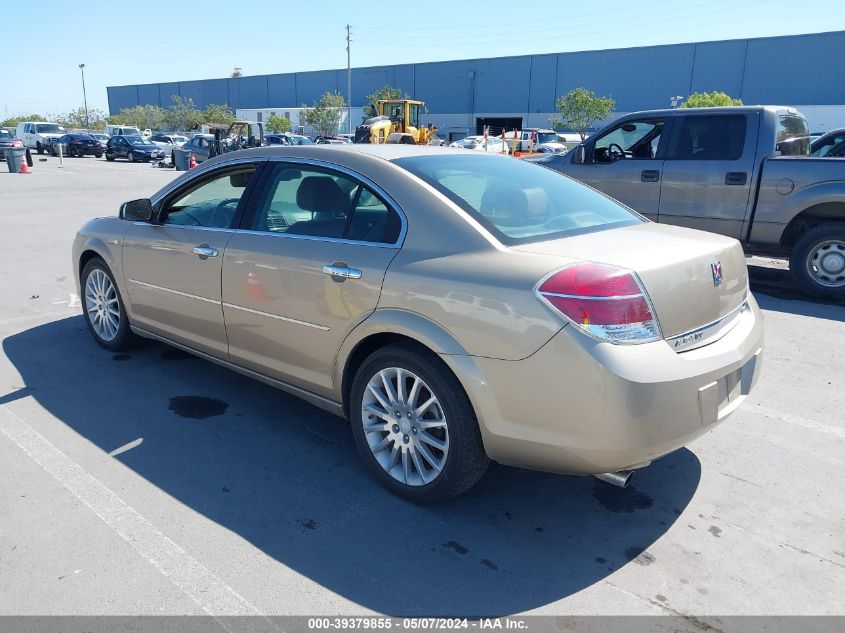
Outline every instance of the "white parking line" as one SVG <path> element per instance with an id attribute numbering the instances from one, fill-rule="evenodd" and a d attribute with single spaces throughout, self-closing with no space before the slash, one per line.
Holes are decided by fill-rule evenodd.
<path id="1" fill-rule="evenodd" d="M 147 520 L 98 480 L 67 456 L 7 407 L 0 407 L 0 430 L 32 459 L 81 501 L 164 576 L 211 616 L 261 615 L 258 609 L 237 593 L 222 580 L 192 557 L 176 543 L 158 530 Z M 225 622 L 219 622 L 226 628 Z"/>
<path id="2" fill-rule="evenodd" d="M 766 417 L 776 419 L 794 425 L 844 438 L 845 438 L 845 428 L 840 428 L 798 416 L 785 413 L 757 404 L 749 404 L 749 410 L 760 414 Z"/>

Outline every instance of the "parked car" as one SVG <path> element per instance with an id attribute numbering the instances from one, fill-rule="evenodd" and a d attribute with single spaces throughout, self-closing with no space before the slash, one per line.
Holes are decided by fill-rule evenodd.
<path id="1" fill-rule="evenodd" d="M 653 223 L 605 196 L 551 170 L 509 157 L 424 146 L 367 144 L 322 147 L 277 147 L 248 150 L 213 158 L 150 196 L 122 205 L 119 217 L 93 219 L 80 229 L 73 246 L 74 270 L 89 332 L 98 344 L 111 352 L 125 348 L 137 336 L 159 339 L 291 392 L 324 409 L 349 418 L 355 443 L 368 469 L 391 490 L 414 501 L 431 502 L 461 494 L 481 478 L 490 460 L 553 472 L 595 474 L 623 486 L 637 469 L 707 433 L 741 405 L 758 378 L 762 362 L 763 318 L 750 292 L 744 254 L 737 239 Z"/>
<path id="2" fill-rule="evenodd" d="M 707 230 L 741 240 L 748 252 L 769 255 L 789 255 L 790 267 L 803 289 L 811 294 L 845 297 L 845 184 L 842 177 L 845 164 L 836 160 L 806 160 L 810 146 L 806 121 L 795 108 L 750 106 L 723 108 L 685 108 L 634 113 L 620 118 L 564 156 L 552 156 L 539 162 L 593 186 L 657 222 Z"/>
<path id="3" fill-rule="evenodd" d="M 25 147 L 32 149 L 36 149 L 38 154 L 43 154 L 47 149 L 52 138 L 59 137 L 66 133 L 65 128 L 57 123 L 49 122 L 18 122 L 16 130 L 16 137 L 22 141 Z"/>
<path id="4" fill-rule="evenodd" d="M 149 140 L 155 144 L 164 151 L 165 156 L 172 154 L 173 149 L 180 148 L 189 140 L 186 136 L 171 134 L 158 134 L 151 136 Z"/>
<path id="5" fill-rule="evenodd" d="M 0 160 L 5 160 L 5 155 L 4 150 L 8 148 L 17 147 L 23 147 L 23 142 L 19 139 L 15 137 L 11 130 L 4 127 L 0 127 Z"/>
<path id="6" fill-rule="evenodd" d="M 91 133 L 91 136 L 95 138 L 97 140 L 105 147 L 105 146 L 110 138 L 111 137 L 106 134 L 100 133 Z"/>
<path id="7" fill-rule="evenodd" d="M 845 128 L 830 131 L 819 137 L 811 142 L 810 155 L 814 157 L 845 157 Z"/>
<path id="8" fill-rule="evenodd" d="M 534 147 L 545 144 L 560 143 L 559 135 L 555 131 L 550 129 L 530 128 L 515 131 L 507 131 L 504 133 L 506 145 L 513 151 L 528 152 Z"/>
<path id="9" fill-rule="evenodd" d="M 112 161 L 118 158 L 126 158 L 129 162 L 142 161 L 148 162 L 152 160 L 163 160 L 166 155 L 162 149 L 152 142 L 139 136 L 113 136 L 108 142 L 106 146 L 105 153 L 106 160 Z"/>
<path id="10" fill-rule="evenodd" d="M 203 162 L 209 159 L 215 139 L 214 135 L 210 134 L 196 134 L 182 145 L 182 149 L 190 151 L 194 156 L 198 164 Z M 175 165 L 175 155 L 171 151 L 171 162 Z"/>
<path id="11" fill-rule="evenodd" d="M 114 136 L 141 136 L 141 132 L 139 128 L 134 126 L 128 126 L 107 124 L 105 128 L 105 132 L 109 137 Z"/>
<path id="12" fill-rule="evenodd" d="M 295 134 L 285 134 L 284 136 L 289 140 L 291 145 L 310 145 L 315 143 L 309 138 L 307 136 Z"/>
<path id="13" fill-rule="evenodd" d="M 291 145 L 291 142 L 285 134 L 269 134 L 265 136 L 265 141 L 267 145 Z"/>
<path id="14" fill-rule="evenodd" d="M 488 137 L 486 141 L 482 135 L 474 135 L 468 136 L 450 143 L 449 147 L 468 149 L 478 151 L 497 153 L 509 153 L 507 149 L 500 138 L 494 137 Z"/>
<path id="15" fill-rule="evenodd" d="M 322 136 L 317 136 L 314 140 L 314 144 L 351 144 L 351 139 L 341 136 L 334 136 L 324 135 Z"/>
<path id="16" fill-rule="evenodd" d="M 49 152 L 54 156 L 58 156 L 57 144 L 61 144 L 63 148 L 62 152 L 69 157 L 83 157 L 86 155 L 93 155 L 97 158 L 102 157 L 105 150 L 104 145 L 90 134 L 75 133 L 72 133 L 57 137 L 52 138 L 49 147 Z"/>

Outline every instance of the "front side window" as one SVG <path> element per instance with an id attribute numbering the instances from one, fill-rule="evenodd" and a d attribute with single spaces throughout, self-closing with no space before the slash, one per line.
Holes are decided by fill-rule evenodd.
<path id="1" fill-rule="evenodd" d="M 624 159 L 651 159 L 656 157 L 665 120 L 657 119 L 658 120 L 629 121 L 617 127 L 602 137 L 596 140 L 593 151 L 593 162 L 600 163 L 610 163 Z"/>
<path id="2" fill-rule="evenodd" d="M 268 182 L 252 224 L 253 230 L 296 235 L 392 244 L 398 239 L 402 224 L 397 213 L 367 187 L 351 177 L 326 169 L 288 164 L 281 164 L 276 166 Z"/>
<path id="3" fill-rule="evenodd" d="M 36 133 L 40 134 L 49 133 L 64 133 L 65 129 L 61 126 L 56 124 L 36 124 L 35 129 Z"/>
<path id="4" fill-rule="evenodd" d="M 527 162 L 494 155 L 468 153 L 453 156 L 437 155 L 411 157 L 395 160 L 396 164 L 428 183 L 468 213 L 504 244 L 512 245 L 643 223 L 642 218 L 609 198 L 555 171 Z"/>
<path id="5" fill-rule="evenodd" d="M 775 155 L 794 156 L 805 156 L 810 154 L 810 148 L 809 129 L 805 119 L 795 115 L 785 115 L 778 118 Z"/>
<path id="6" fill-rule="evenodd" d="M 255 170 L 253 166 L 227 171 L 179 193 L 166 204 L 164 214 L 161 220 L 163 224 L 174 225 L 219 228 L 227 228 L 231 226 L 240 201 Z"/>
<path id="7" fill-rule="evenodd" d="M 746 133 L 746 117 L 742 115 L 716 115 L 712 116 L 680 116 L 677 139 L 669 153 L 668 159 L 683 160 L 738 160 L 742 156 Z"/>

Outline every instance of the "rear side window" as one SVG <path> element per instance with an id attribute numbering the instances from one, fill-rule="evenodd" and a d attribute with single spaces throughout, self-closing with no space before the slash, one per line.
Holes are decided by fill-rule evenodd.
<path id="1" fill-rule="evenodd" d="M 793 115 L 779 116 L 778 121 L 775 151 L 776 155 L 791 156 L 805 156 L 810 154 L 810 148 L 809 130 L 805 119 L 801 117 Z"/>
<path id="2" fill-rule="evenodd" d="M 281 164 L 276 166 L 267 184 L 252 225 L 253 230 L 304 236 L 350 240 L 375 243 L 394 244 L 398 239 L 401 229 L 401 221 L 397 213 L 369 188 L 351 177 L 326 169 L 308 166 Z"/>
<path id="3" fill-rule="evenodd" d="M 553 170 L 523 161 L 501 156 L 480 154 L 437 154 L 399 159 L 394 162 L 432 186 L 460 207 L 485 227 L 503 244 L 512 245 L 642 223 L 644 219 L 607 197 Z"/>
<path id="4" fill-rule="evenodd" d="M 673 160 L 738 160 L 742 155 L 746 134 L 746 117 L 741 115 L 718 115 L 716 116 L 684 116 L 679 118 L 679 127 L 672 147 L 667 158 Z"/>

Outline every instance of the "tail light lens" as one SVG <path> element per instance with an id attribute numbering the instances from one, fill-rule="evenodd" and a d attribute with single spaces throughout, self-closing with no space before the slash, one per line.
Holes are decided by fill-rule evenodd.
<path id="1" fill-rule="evenodd" d="M 23 147 L 23 144 L 21 140 L 16 140 L 12 142 L 12 147 Z"/>
<path id="2" fill-rule="evenodd" d="M 616 343 L 643 343 L 662 339 L 660 328 L 647 294 L 635 275 L 629 270 L 613 266 L 591 263 L 572 265 L 551 274 L 539 282 L 536 293 L 541 300 L 592 337 Z"/>

